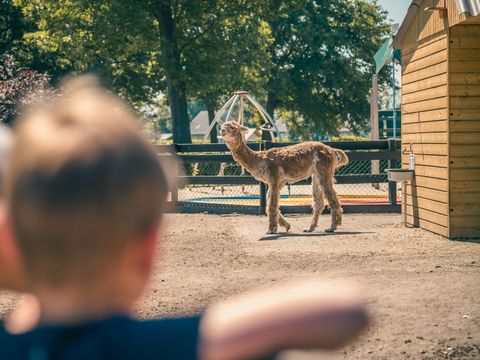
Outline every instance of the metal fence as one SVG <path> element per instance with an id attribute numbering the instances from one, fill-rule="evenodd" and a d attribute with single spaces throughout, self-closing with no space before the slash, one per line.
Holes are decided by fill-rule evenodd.
<path id="1" fill-rule="evenodd" d="M 176 155 L 181 161 L 182 171 L 179 171 L 178 179 L 179 187 L 171 196 L 172 208 L 182 212 L 243 213 L 264 214 L 266 205 L 266 186 L 256 180 L 244 169 L 234 161 L 226 145 L 222 144 L 178 144 L 171 146 L 157 145 L 157 150 L 160 156 Z M 397 191 L 395 183 L 389 183 L 384 169 L 400 167 L 400 159 L 399 142 L 394 140 L 372 141 L 324 142 L 332 147 L 345 150 L 350 160 L 349 164 L 338 169 L 335 175 L 335 187 L 345 212 L 399 212 L 401 208 L 397 204 Z M 297 183 L 288 185 L 282 190 L 280 202 L 281 211 L 285 213 L 302 213 L 311 211 L 311 178 Z M 264 141 L 260 143 L 249 143 L 248 146 L 253 150 L 263 150 L 295 144 Z"/>

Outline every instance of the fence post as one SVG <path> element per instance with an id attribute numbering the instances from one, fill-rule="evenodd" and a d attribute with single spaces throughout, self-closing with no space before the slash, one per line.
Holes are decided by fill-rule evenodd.
<path id="1" fill-rule="evenodd" d="M 389 201 L 390 205 L 396 205 L 397 203 L 397 186 L 396 182 L 392 181 L 388 181 L 388 187 Z M 394 139 L 389 139 L 388 142 L 388 147 L 390 151 L 396 151 L 396 140 Z M 393 162 L 390 158 L 388 161 L 388 168 L 393 168 Z"/>
<path id="2" fill-rule="evenodd" d="M 267 198 L 266 200 L 267 194 L 267 185 L 262 182 L 260 182 L 260 202 L 259 215 L 266 215 L 266 210 Z M 271 147 L 270 145 L 270 141 L 266 140 L 259 144 L 260 151 L 261 150 L 267 150 Z"/>
<path id="3" fill-rule="evenodd" d="M 176 178 L 176 183 L 173 188 L 171 194 L 171 201 L 174 208 L 178 208 L 178 185 L 177 187 L 178 182 L 178 178 L 180 174 L 180 171 L 179 166 L 183 166 L 181 164 L 176 161 L 175 161 L 173 166 L 173 170 Z M 176 158 L 178 154 L 176 144 L 173 144 L 174 154 L 176 160 Z M 181 173 L 183 174 L 183 170 Z"/>

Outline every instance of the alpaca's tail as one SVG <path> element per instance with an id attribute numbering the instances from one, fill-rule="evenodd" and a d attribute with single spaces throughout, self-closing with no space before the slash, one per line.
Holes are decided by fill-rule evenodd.
<path id="1" fill-rule="evenodd" d="M 337 168 L 348 164 L 349 162 L 349 161 L 348 157 L 344 151 L 338 149 L 334 149 L 335 154 L 337 159 Z"/>

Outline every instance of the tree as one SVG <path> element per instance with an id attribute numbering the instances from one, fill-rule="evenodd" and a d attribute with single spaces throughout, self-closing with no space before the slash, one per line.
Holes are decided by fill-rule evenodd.
<path id="1" fill-rule="evenodd" d="M 268 50 L 271 42 L 271 36 L 268 24 L 261 19 L 261 7 L 253 2 L 238 6 L 232 6 L 233 2 L 229 2 L 231 6 L 225 9 L 227 13 L 220 21 L 219 26 L 212 28 L 208 34 L 198 39 L 195 47 L 187 48 L 184 54 L 189 86 L 189 95 L 199 99 L 206 106 L 210 123 L 214 120 L 215 112 L 235 91 L 244 90 L 255 93 L 263 92 L 264 78 L 259 76 L 270 67 L 270 59 Z M 209 137 L 212 143 L 217 142 L 216 130 L 214 127 Z"/>
<path id="2" fill-rule="evenodd" d="M 21 68 L 17 67 L 13 56 L 8 54 L 0 55 L 0 122 L 6 124 L 12 124 L 15 119 L 21 112 L 22 108 L 34 102 L 39 102 L 43 100 L 47 100 L 55 95 L 55 92 L 49 84 L 49 78 L 47 74 L 42 74 L 30 69 Z"/>
<path id="3" fill-rule="evenodd" d="M 145 101 L 166 88 L 173 121 L 174 142 L 190 142 L 189 120 L 187 107 L 188 81 L 192 79 L 191 74 L 202 70 L 195 67 L 202 62 L 187 61 L 186 53 L 193 48 L 199 49 L 198 44 L 211 33 L 218 33 L 228 18 L 234 24 L 235 16 L 249 3 L 241 0 L 232 1 L 222 0 L 155 0 L 140 2 L 129 0 L 100 0 L 95 2 L 84 0 L 15 0 L 15 4 L 21 9 L 24 16 L 37 25 L 37 29 L 26 34 L 25 41 L 35 46 L 41 54 L 51 62 L 50 67 L 66 72 L 73 70 L 79 72 L 94 71 L 104 76 L 109 85 L 134 103 Z"/>
<path id="4" fill-rule="evenodd" d="M 283 1 L 274 1 L 268 19 L 274 39 L 271 49 L 271 54 L 274 65 L 267 75 L 268 81 L 265 87 L 267 94 L 267 109 L 272 115 L 277 108 L 282 108 L 300 115 L 290 123 L 295 132 L 305 138 L 310 138 L 312 134 L 319 130 L 325 134 L 335 134 L 339 126 L 347 124 L 354 130 L 360 130 L 366 126 L 369 112 L 368 97 L 373 66 L 372 58 L 377 48 L 389 29 L 386 19 L 386 14 L 375 1 L 371 2 L 364 0 L 303 0 L 290 7 L 286 7 Z"/>

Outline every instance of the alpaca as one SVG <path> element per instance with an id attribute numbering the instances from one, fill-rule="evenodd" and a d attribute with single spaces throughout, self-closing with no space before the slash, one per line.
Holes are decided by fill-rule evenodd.
<path id="1" fill-rule="evenodd" d="M 242 135 L 249 129 L 233 121 L 227 121 L 221 127 L 221 134 L 234 159 L 251 173 L 254 178 L 268 184 L 267 201 L 268 229 L 267 234 L 275 234 L 279 225 L 289 231 L 290 225 L 279 211 L 279 199 L 281 189 L 288 183 L 298 182 L 311 176 L 313 191 L 313 216 L 310 227 L 303 231 L 308 232 L 313 232 L 317 226 L 319 217 L 324 207 L 323 193 L 326 196 L 331 209 L 332 219 L 331 225 L 325 232 L 334 232 L 342 222 L 342 210 L 333 186 L 333 178 L 336 168 L 348 164 L 348 158 L 344 152 L 330 147 L 320 142 L 305 142 L 294 145 L 262 151 L 254 151 L 248 148 Z"/>

